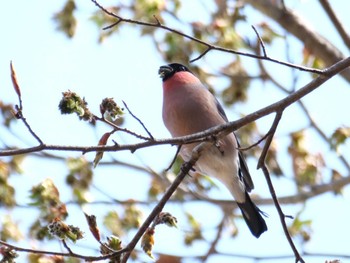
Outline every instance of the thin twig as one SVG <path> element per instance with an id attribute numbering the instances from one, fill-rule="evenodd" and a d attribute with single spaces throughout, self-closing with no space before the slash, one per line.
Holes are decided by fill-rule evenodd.
<path id="1" fill-rule="evenodd" d="M 29 124 L 23 114 L 22 109 L 21 111 L 17 111 L 17 113 L 21 113 L 16 115 L 16 116 L 20 116 L 21 121 L 22 121 L 27 128 L 31 135 L 38 141 L 40 145 L 43 145 L 43 141 L 40 138 L 34 131 Z"/>
<path id="2" fill-rule="evenodd" d="M 16 251 L 21 252 L 25 252 L 34 254 L 38 254 L 53 255 L 65 257 L 73 256 L 77 258 L 85 259 L 86 258 L 82 255 L 77 254 L 73 253 L 73 255 L 69 253 L 65 253 L 59 252 L 48 251 L 33 249 L 24 248 L 10 244 L 4 241 L 0 240 L 0 244 Z"/>
<path id="3" fill-rule="evenodd" d="M 214 49 L 216 48 L 211 47 L 207 47 L 205 51 L 200 54 L 200 55 L 195 58 L 190 60 L 189 62 L 192 63 L 202 58 L 203 57 L 209 52 Z"/>
<path id="4" fill-rule="evenodd" d="M 154 137 L 152 135 L 141 120 L 135 115 L 132 113 L 128 106 L 125 102 L 126 101 L 122 101 L 127 110 L 132 117 L 137 120 L 147 133 L 149 135 L 150 139 L 152 139 L 153 141 Z"/>
<path id="5" fill-rule="evenodd" d="M 261 37 L 256 28 L 252 25 L 251 25 L 254 31 L 257 36 L 258 40 L 263 52 L 263 56 L 267 58 L 268 57 L 267 54 L 265 46 L 263 41 Z"/>
<path id="6" fill-rule="evenodd" d="M 13 113 L 17 119 L 21 119 L 29 131 L 32 136 L 40 143 L 38 144 L 43 144 L 42 140 L 40 138 L 33 130 L 29 124 L 26 120 L 23 114 L 23 105 L 22 101 L 21 92 L 20 86 L 18 82 L 17 77 L 12 61 L 10 62 L 11 78 L 13 86 L 18 98 L 19 102 L 19 106 L 17 105 L 15 105 L 16 112 L 13 112 Z"/>
<path id="7" fill-rule="evenodd" d="M 319 135 L 325 142 L 331 146 L 330 140 L 326 134 L 325 134 L 314 120 L 302 100 L 298 100 L 297 102 L 305 114 L 305 115 L 309 122 L 311 127 L 316 130 L 316 131 Z M 293 92 L 286 88 L 280 83 L 270 74 L 268 72 L 265 68 L 263 64 L 263 63 L 258 62 L 260 63 L 258 63 L 263 75 L 265 75 L 265 78 L 269 80 L 277 87 L 284 92 L 289 95 L 293 93 Z M 342 153 L 337 153 L 337 155 L 340 160 L 346 168 L 349 172 L 350 170 L 350 165 Z M 293 81 L 293 83 L 296 83 L 296 79 L 294 76 Z M 296 90 L 296 88 L 295 87 L 290 90 Z"/>
<path id="8" fill-rule="evenodd" d="M 258 161 L 257 169 L 260 169 L 264 163 L 270 146 L 275 133 L 280 120 L 282 116 L 282 112 L 284 111 L 277 111 L 276 114 L 275 118 L 271 127 L 267 134 L 268 134 L 266 141 L 261 154 Z"/>
<path id="9" fill-rule="evenodd" d="M 321 5 L 327 14 L 337 30 L 342 39 L 346 46 L 350 49 L 350 37 L 348 33 L 346 31 L 343 25 L 338 18 L 331 6 L 328 0 L 320 0 Z"/>
<path id="10" fill-rule="evenodd" d="M 70 248 L 67 244 L 65 240 L 64 239 L 60 240 L 62 241 L 64 247 L 66 248 L 69 253 L 69 254 L 74 255 L 74 254 Z"/>
<path id="11" fill-rule="evenodd" d="M 266 133 L 265 135 L 256 142 L 246 147 L 242 147 L 236 148 L 241 151 L 246 151 L 251 149 L 258 145 L 263 141 L 269 136 L 269 133 Z"/>
<path id="12" fill-rule="evenodd" d="M 195 37 L 186 34 L 180 31 L 164 25 L 159 22 L 159 20 L 154 23 L 141 21 L 130 19 L 124 18 L 118 15 L 113 12 L 109 11 L 101 5 L 95 0 L 91 0 L 95 5 L 108 15 L 113 17 L 117 19 L 117 22 L 102 29 L 109 29 L 117 25 L 122 22 L 144 26 L 160 28 L 178 35 L 207 47 L 207 49 L 197 57 L 189 61 L 192 62 L 197 61 L 210 51 L 213 50 L 219 51 L 232 54 L 244 56 L 252 58 L 264 60 L 268 61 L 289 67 L 295 68 L 299 70 L 309 72 L 320 75 L 323 74 L 323 70 L 312 68 L 302 66 L 278 60 L 273 58 L 267 57 L 245 52 L 236 51 L 231 49 L 225 48 L 211 44 Z"/>
<path id="13" fill-rule="evenodd" d="M 177 150 L 170 164 L 165 170 L 165 171 L 169 171 L 175 162 L 179 153 L 181 149 L 182 145 L 179 145 L 177 148 Z"/>
<path id="14" fill-rule="evenodd" d="M 152 140 L 148 137 L 146 137 L 142 135 L 136 133 L 126 128 L 119 127 L 119 126 L 112 122 L 108 120 L 103 117 L 102 118 L 95 115 L 94 114 L 94 119 L 100 121 L 101 121 L 109 125 L 114 128 L 115 131 L 119 131 L 124 132 L 133 136 L 139 139 L 145 140 L 147 141 Z M 114 132 L 113 130 L 112 132 Z"/>
<path id="15" fill-rule="evenodd" d="M 224 231 L 225 222 L 227 218 L 227 216 L 226 212 L 225 212 L 218 226 L 217 225 L 216 235 L 214 239 L 211 243 L 210 247 L 207 252 L 203 257 L 201 257 L 202 262 L 205 262 L 209 257 L 210 256 L 216 252 L 216 247 L 219 242 L 222 235 L 223 229 Z"/>
<path id="16" fill-rule="evenodd" d="M 281 208 L 275 192 L 274 187 L 271 180 L 269 172 L 265 163 L 266 156 L 271 143 L 277 128 L 280 120 L 282 116 L 282 111 L 277 111 L 274 121 L 268 133 L 269 135 L 266 141 L 262 152 L 258 161 L 258 169 L 262 169 L 263 172 L 268 185 L 271 196 L 274 202 L 274 204 L 278 212 L 280 219 L 285 235 L 294 254 L 295 254 L 296 262 L 304 262 L 297 249 L 295 246 L 293 241 L 288 231 L 288 228 L 285 221 L 286 216 L 283 212 Z"/>
<path id="17" fill-rule="evenodd" d="M 285 235 L 294 254 L 296 259 L 296 262 L 299 262 L 306 263 L 300 255 L 296 247 L 295 246 L 293 241 L 288 231 L 288 228 L 285 221 L 285 216 L 278 201 L 270 176 L 268 169 L 265 163 L 264 163 L 259 167 L 261 168 L 263 172 L 268 185 L 271 196 L 274 202 L 274 204 L 278 212 L 280 219 Z"/>
<path id="18" fill-rule="evenodd" d="M 287 8 L 282 6 L 279 1 L 263 0 L 244 0 L 244 3 L 251 6 L 258 11 L 274 20 L 280 27 L 296 37 L 304 44 L 306 50 L 310 50 L 315 57 L 320 58 L 325 64 L 328 67 L 332 65 L 338 61 L 342 60 L 346 57 L 341 50 L 334 45 L 331 41 L 319 33 L 315 31 L 315 28 L 308 23 L 305 19 L 307 16 L 302 17 L 291 8 Z M 348 69 L 339 74 L 344 78 L 350 83 L 350 69 Z"/>

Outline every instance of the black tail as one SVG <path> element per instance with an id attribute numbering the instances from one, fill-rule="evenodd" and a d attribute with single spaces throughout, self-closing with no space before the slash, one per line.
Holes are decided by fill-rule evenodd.
<path id="1" fill-rule="evenodd" d="M 245 220 L 252 234 L 257 238 L 264 232 L 267 230 L 267 226 L 261 214 L 261 210 L 253 203 L 247 192 L 246 195 L 246 201 L 243 203 L 237 203 L 239 207 L 242 212 L 243 217 Z"/>

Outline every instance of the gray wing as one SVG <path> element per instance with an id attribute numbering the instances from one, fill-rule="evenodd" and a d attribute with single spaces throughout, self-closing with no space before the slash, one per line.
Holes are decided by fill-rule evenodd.
<path id="1" fill-rule="evenodd" d="M 250 192 L 253 188 L 254 190 L 254 185 L 251 177 L 249 171 L 248 167 L 245 160 L 244 156 L 242 152 L 238 150 L 239 164 L 239 177 L 242 178 L 245 185 L 247 191 Z M 215 98 L 216 99 L 216 103 L 217 109 L 223 119 L 227 122 L 228 122 L 228 119 L 226 115 L 224 110 L 218 100 Z M 235 137 L 237 142 L 237 146 L 240 147 L 239 141 L 238 140 L 235 134 L 234 135 Z"/>

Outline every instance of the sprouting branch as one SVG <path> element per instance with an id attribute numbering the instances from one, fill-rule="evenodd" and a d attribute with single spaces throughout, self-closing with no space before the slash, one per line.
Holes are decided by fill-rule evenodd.
<path id="1" fill-rule="evenodd" d="M 11 77 L 12 83 L 15 91 L 17 95 L 19 101 L 19 105 L 15 105 L 16 112 L 14 112 L 14 116 L 15 115 L 17 119 L 21 119 L 24 124 L 27 128 L 32 136 L 41 144 L 43 143 L 39 136 L 35 133 L 27 121 L 23 114 L 23 106 L 21 94 L 21 90 L 19 85 L 14 67 L 12 61 L 10 63 Z"/>
<path id="2" fill-rule="evenodd" d="M 250 53 L 237 51 L 230 49 L 214 45 L 202 40 L 184 33 L 180 31 L 162 24 L 160 23 L 159 19 L 155 18 L 156 22 L 153 23 L 124 18 L 110 11 L 105 8 L 100 4 L 99 4 L 97 0 L 91 0 L 94 4 L 106 14 L 117 19 L 116 22 L 104 28 L 105 29 L 109 29 L 123 23 L 135 24 L 143 26 L 159 28 L 173 33 L 195 42 L 202 45 L 206 47 L 205 51 L 197 57 L 189 61 L 192 62 L 196 61 L 200 59 L 210 51 L 214 50 L 227 53 L 249 57 L 251 58 L 264 60 L 268 61 L 289 67 L 308 72 L 318 74 L 323 74 L 323 70 L 301 66 L 287 62 L 282 61 L 266 56 L 266 50 L 263 56 L 258 55 Z"/>
<path id="3" fill-rule="evenodd" d="M 149 215 L 137 232 L 134 237 L 129 243 L 125 249 L 127 251 L 123 258 L 122 263 L 126 263 L 132 251 L 146 230 L 150 225 L 155 218 L 162 210 L 166 203 L 167 202 L 183 180 L 190 171 L 200 157 L 202 151 L 213 144 L 209 142 L 203 142 L 195 147 L 192 152 L 191 158 L 186 162 L 182 165 L 180 172 L 175 179 L 156 206 Z"/>
<path id="4" fill-rule="evenodd" d="M 167 190 L 144 222 L 138 230 L 134 237 L 128 244 L 126 247 L 118 251 L 109 254 L 104 256 L 96 257 L 85 256 L 74 253 L 67 245 L 63 240 L 64 247 L 70 252 L 68 253 L 61 253 L 44 251 L 29 249 L 25 249 L 15 246 L 9 244 L 5 242 L 0 240 L 0 244 L 13 249 L 17 251 L 21 251 L 35 253 L 67 256 L 71 256 L 83 259 L 87 261 L 98 261 L 114 257 L 118 255 L 123 254 L 122 262 L 126 263 L 131 253 L 134 249 L 136 245 L 146 230 L 151 224 L 155 218 L 160 213 L 167 202 L 187 175 L 199 158 L 200 158 L 201 152 L 205 150 L 212 145 L 212 142 L 203 142 L 195 147 L 192 152 L 191 158 L 186 162 L 182 165 L 180 173 L 178 175 Z"/>

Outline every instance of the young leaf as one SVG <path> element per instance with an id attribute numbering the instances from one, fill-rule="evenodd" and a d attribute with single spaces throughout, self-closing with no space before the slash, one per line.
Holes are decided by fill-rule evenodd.
<path id="1" fill-rule="evenodd" d="M 19 98 L 21 97 L 21 93 L 19 85 L 17 79 L 16 73 L 14 69 L 12 61 L 10 62 L 11 76 L 12 81 L 15 91 Z"/>
<path id="2" fill-rule="evenodd" d="M 98 145 L 101 146 L 105 146 L 107 143 L 108 139 L 111 134 L 111 132 L 108 132 L 104 134 L 99 141 Z M 100 151 L 96 152 L 96 155 L 94 161 L 94 168 L 96 168 L 96 167 L 101 159 L 102 159 L 104 151 L 103 153 L 103 151 Z"/>
<path id="3" fill-rule="evenodd" d="M 99 230 L 97 226 L 96 219 L 95 215 L 89 215 L 85 213 L 84 212 L 85 217 L 86 217 L 90 232 L 93 234 L 94 238 L 98 241 L 100 241 L 100 234 Z"/>
<path id="4" fill-rule="evenodd" d="M 154 256 L 152 255 L 152 251 L 154 244 L 154 233 L 155 233 L 153 228 L 148 228 L 142 237 L 141 243 L 141 247 L 144 251 L 150 258 L 154 259 Z"/>

